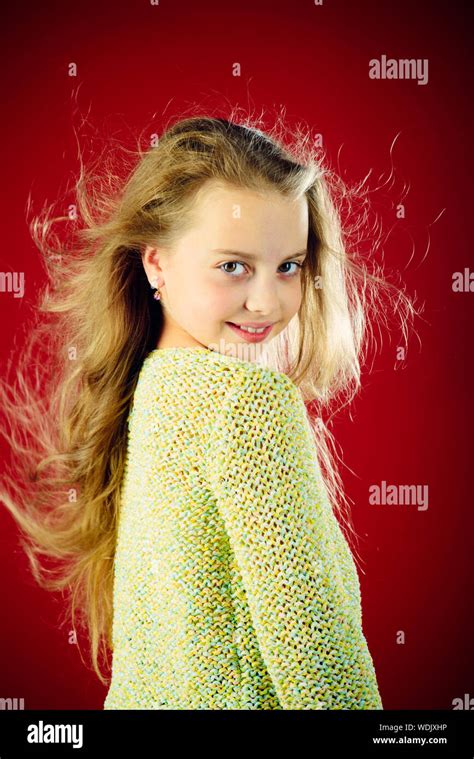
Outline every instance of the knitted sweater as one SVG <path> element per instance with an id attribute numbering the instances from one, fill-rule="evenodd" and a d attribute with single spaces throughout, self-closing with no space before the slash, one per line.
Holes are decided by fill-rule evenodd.
<path id="1" fill-rule="evenodd" d="M 103 709 L 383 709 L 373 664 L 363 632 L 359 580 L 351 552 L 328 501 L 302 396 L 296 385 L 283 373 L 207 349 L 182 347 L 152 350 L 142 365 L 129 414 L 128 443 L 121 499 L 114 570 L 112 678 Z"/>

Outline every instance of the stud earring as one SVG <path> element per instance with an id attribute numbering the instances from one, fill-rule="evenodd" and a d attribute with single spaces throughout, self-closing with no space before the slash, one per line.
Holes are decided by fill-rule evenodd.
<path id="1" fill-rule="evenodd" d="M 160 300 L 161 296 L 161 294 L 160 290 L 158 286 L 158 277 L 154 277 L 150 282 L 150 285 L 152 288 L 156 288 L 155 292 L 153 295 L 154 299 L 159 300 Z"/>

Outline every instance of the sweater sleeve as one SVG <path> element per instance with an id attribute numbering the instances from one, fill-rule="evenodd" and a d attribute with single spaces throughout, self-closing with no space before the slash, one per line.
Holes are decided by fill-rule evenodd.
<path id="1" fill-rule="evenodd" d="M 316 449 L 301 395 L 295 384 L 284 374 L 258 367 L 239 380 L 224 401 L 212 433 L 208 462 L 211 487 L 241 574 L 259 647 L 283 709 L 382 709 L 372 658 L 362 630 L 359 583 L 354 562 L 328 500 L 316 455 Z"/>

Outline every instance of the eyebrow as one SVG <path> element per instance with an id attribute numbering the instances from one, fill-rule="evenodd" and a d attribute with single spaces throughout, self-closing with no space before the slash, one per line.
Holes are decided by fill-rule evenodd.
<path id="1" fill-rule="evenodd" d="M 227 249 L 219 248 L 217 249 L 213 249 L 212 252 L 226 255 L 230 255 L 238 257 L 245 258 L 250 260 L 254 260 L 258 258 L 258 256 L 252 253 L 247 253 L 239 251 Z M 285 261 L 289 259 L 302 257 L 307 254 L 307 248 L 299 251 L 292 255 L 287 256 L 284 260 Z"/>

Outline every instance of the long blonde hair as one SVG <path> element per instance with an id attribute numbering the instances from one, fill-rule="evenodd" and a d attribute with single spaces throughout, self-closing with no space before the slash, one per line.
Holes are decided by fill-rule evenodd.
<path id="1" fill-rule="evenodd" d="M 315 146 L 308 131 L 297 129 L 291 134 L 277 117 L 271 129 L 264 132 L 249 118 L 237 120 L 194 115 L 177 121 L 143 150 L 129 151 L 133 161 L 124 181 L 108 167 L 102 174 L 82 168 L 75 187 L 77 208 L 66 217 L 35 216 L 29 228 L 46 264 L 47 283 L 40 295 L 35 322 L 15 357 L 15 381 L 1 380 L 0 404 L 10 432 L 3 430 L 15 460 L 0 496 L 26 537 L 22 542 L 37 583 L 50 590 L 66 590 L 69 602 L 64 617 L 76 631 L 78 617 L 88 635 L 93 668 L 103 685 L 109 682 L 100 669 L 100 655 L 112 650 L 113 575 L 121 480 L 124 470 L 128 411 L 143 360 L 157 344 L 163 323 L 160 303 L 153 299 L 140 257 L 145 245 L 171 246 L 192 221 L 193 201 L 206 180 L 217 179 L 234 186 L 263 192 L 275 190 L 287 197 L 306 196 L 309 210 L 308 258 L 302 273 L 303 300 L 297 316 L 272 344 L 271 363 L 298 384 L 305 400 L 313 402 L 312 428 L 330 501 L 345 525 L 351 527 L 347 501 L 338 470 L 333 437 L 322 417 L 349 403 L 360 386 L 360 365 L 371 336 L 373 319 L 385 318 L 385 295 L 399 318 L 404 338 L 415 313 L 412 303 L 400 289 L 386 281 L 359 256 L 352 241 L 366 219 L 367 200 L 363 185 L 350 190 L 325 165 L 323 150 Z M 69 247 L 50 231 L 58 220 L 72 222 Z M 344 202 L 350 215 L 355 199 L 362 199 L 362 212 L 353 226 L 342 224 Z M 59 561 L 53 570 L 43 565 L 40 556 Z"/>

